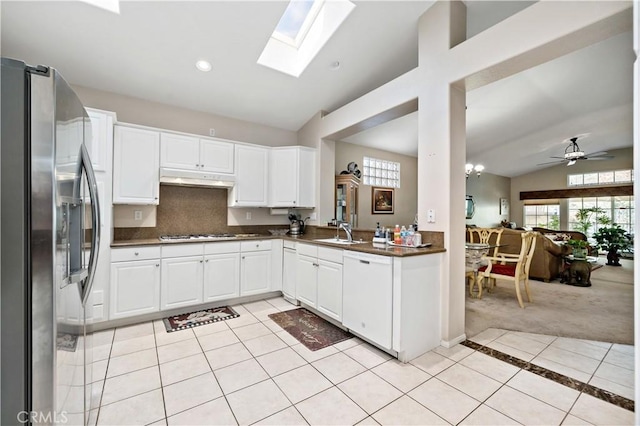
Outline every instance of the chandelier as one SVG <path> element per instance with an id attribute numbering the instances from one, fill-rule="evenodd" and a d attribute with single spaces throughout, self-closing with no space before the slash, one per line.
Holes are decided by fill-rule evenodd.
<path id="1" fill-rule="evenodd" d="M 465 170 L 466 178 L 468 179 L 471 173 L 475 171 L 477 175 L 477 177 L 480 177 L 481 173 L 484 169 L 484 166 L 479 164 L 474 166 L 473 164 L 469 163 L 468 162 L 465 166 Z"/>

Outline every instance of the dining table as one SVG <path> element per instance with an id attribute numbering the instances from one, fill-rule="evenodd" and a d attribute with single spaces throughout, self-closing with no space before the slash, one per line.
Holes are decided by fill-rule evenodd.
<path id="1" fill-rule="evenodd" d="M 465 264 L 469 272 L 469 270 L 473 271 L 473 283 L 471 284 L 470 293 L 473 293 L 473 288 L 477 285 L 478 288 L 477 293 L 477 298 L 482 298 L 482 284 L 478 280 L 479 267 L 483 264 L 482 260 L 483 256 L 487 255 L 490 249 L 498 247 L 507 246 L 502 244 L 472 243 L 465 243 Z"/>

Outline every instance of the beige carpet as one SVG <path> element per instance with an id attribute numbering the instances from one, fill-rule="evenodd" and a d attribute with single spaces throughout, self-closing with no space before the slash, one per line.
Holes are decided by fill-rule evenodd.
<path id="1" fill-rule="evenodd" d="M 583 288 L 561 284 L 558 280 L 548 283 L 530 280 L 533 303 L 525 303 L 525 308 L 521 309 L 517 302 L 514 285 L 507 281 L 498 281 L 498 286 L 490 293 L 484 292 L 482 299 L 470 298 L 466 290 L 466 336 L 471 337 L 488 328 L 498 328 L 550 335 L 627 344 L 633 344 L 633 260 L 621 260 L 622 267 L 605 266 L 593 271 L 591 278 L 592 286 Z M 602 256 L 598 262 L 605 265 L 606 259 Z"/>

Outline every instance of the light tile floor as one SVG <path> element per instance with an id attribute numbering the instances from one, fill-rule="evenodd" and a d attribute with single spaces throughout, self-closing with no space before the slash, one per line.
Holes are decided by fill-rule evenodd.
<path id="1" fill-rule="evenodd" d="M 271 425 L 438 424 L 490 425 L 511 424 L 634 424 L 634 413 L 460 345 L 450 348 L 439 347 L 406 364 L 401 363 L 356 337 L 312 353 L 267 317 L 269 313 L 296 308 L 280 297 L 233 307 L 241 314 L 239 318 L 167 334 L 161 320 L 98 332 L 94 337 L 98 345 L 93 369 L 101 407 L 90 416 L 99 425 L 149 424 L 188 425 L 203 424 L 212 425 L 257 424 Z M 634 347 L 604 343 L 489 329 L 474 337 L 473 341 L 632 399 Z"/>

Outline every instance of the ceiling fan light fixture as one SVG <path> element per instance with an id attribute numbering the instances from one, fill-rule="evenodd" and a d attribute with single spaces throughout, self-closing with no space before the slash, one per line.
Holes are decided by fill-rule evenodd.
<path id="1" fill-rule="evenodd" d="M 575 164 L 577 160 L 575 159 L 571 159 L 567 164 L 567 166 L 571 166 Z"/>
<path id="2" fill-rule="evenodd" d="M 481 173 L 485 168 L 484 166 L 479 164 L 474 166 L 473 164 L 469 163 L 468 162 L 465 166 L 465 174 L 467 179 L 474 170 L 475 170 L 478 177 L 480 177 Z"/>
<path id="3" fill-rule="evenodd" d="M 213 68 L 212 67 L 211 63 L 205 60 L 198 60 L 195 65 L 197 69 L 203 72 L 207 72 L 211 70 Z"/>

